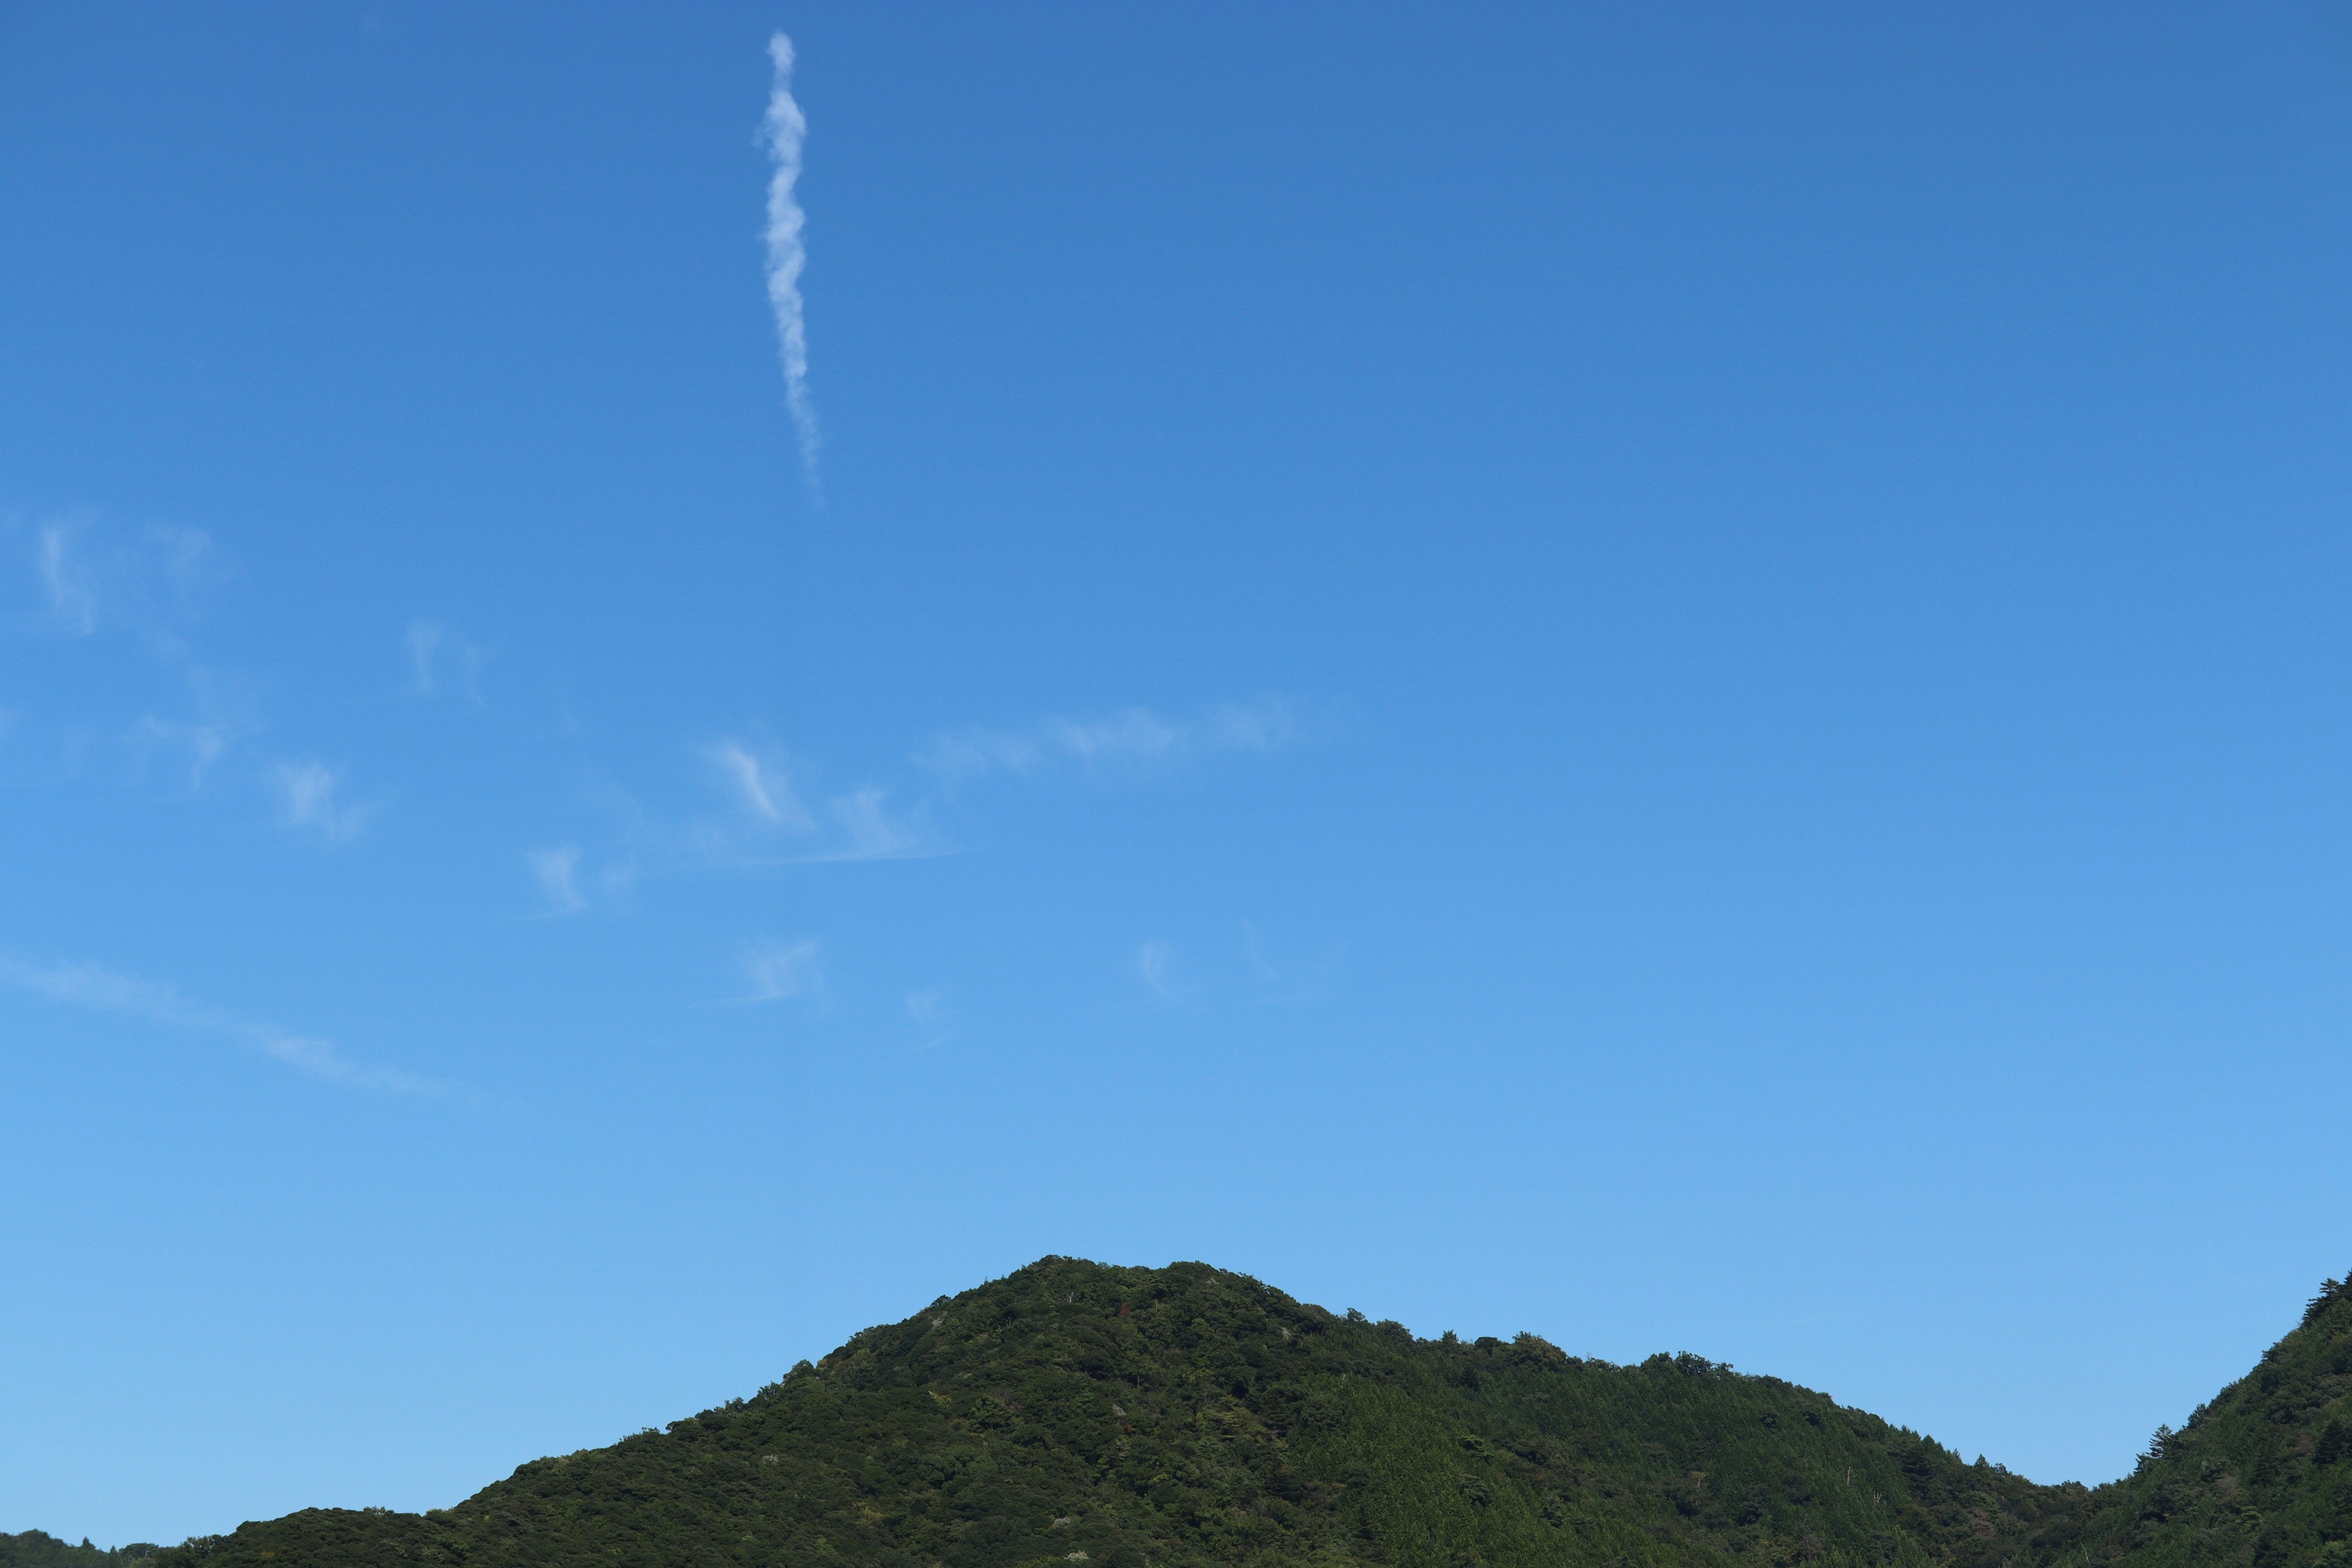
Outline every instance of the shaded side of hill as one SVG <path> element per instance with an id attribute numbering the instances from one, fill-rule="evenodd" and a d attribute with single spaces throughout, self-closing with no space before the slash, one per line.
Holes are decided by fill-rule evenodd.
<path id="1" fill-rule="evenodd" d="M 879 1568 L 1118 1568 L 1391 1563 L 1402 1568 L 1654 1568 L 1811 1563 L 1987 1567 L 2046 1559 L 2080 1533 L 2083 1488 L 2042 1488 L 1809 1391 L 1683 1354 L 1625 1367 L 1570 1358 L 1541 1340 L 1417 1341 L 1402 1328 L 1302 1304 L 1253 1279 L 1192 1264 L 1152 1271 L 1051 1258 L 853 1341 L 753 1396 L 597 1450 L 530 1463 L 453 1509 L 427 1514 L 310 1510 L 166 1551 L 158 1568 L 379 1568 L 400 1562 L 504 1565 L 871 1563 Z"/>
<path id="2" fill-rule="evenodd" d="M 2134 1475 L 2101 1490 L 2087 1518 L 2078 1558 L 2088 1568 L 2310 1568 L 2352 1564 L 2352 1274 L 2345 1281 L 2326 1280 L 2296 1328 L 2267 1352 L 2253 1371 L 2198 1409 L 2178 1434 L 2162 1428 Z"/>

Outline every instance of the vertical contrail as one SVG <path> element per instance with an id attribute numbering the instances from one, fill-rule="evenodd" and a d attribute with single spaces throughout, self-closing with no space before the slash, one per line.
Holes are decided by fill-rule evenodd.
<path id="1" fill-rule="evenodd" d="M 788 406 L 794 425 L 805 473 L 813 489 L 816 488 L 818 433 L 807 384 L 807 350 L 803 302 L 799 284 L 805 262 L 803 240 L 804 215 L 795 197 L 806 127 L 805 117 L 789 89 L 795 52 L 789 37 L 780 31 L 772 36 L 768 48 L 773 64 L 773 84 L 762 132 L 774 167 L 768 191 L 766 243 L 768 290 L 777 326 Z"/>

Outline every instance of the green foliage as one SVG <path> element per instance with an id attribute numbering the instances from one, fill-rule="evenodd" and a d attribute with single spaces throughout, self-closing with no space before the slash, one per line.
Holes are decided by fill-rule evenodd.
<path id="1" fill-rule="evenodd" d="M 895 1324 L 869 1330 L 752 1396 L 596 1450 L 535 1461 L 446 1511 L 310 1510 L 165 1550 L 145 1563 L 29 1536 L 52 1555 L 0 1556 L 0 1568 L 121 1563 L 124 1568 L 373 1568 L 861 1564 L 879 1568 L 2352 1568 L 2351 1292 L 2332 1281 L 2294 1333 L 2177 1435 L 2162 1430 L 2134 1478 L 2103 1489 L 2042 1487 L 1807 1390 L 1682 1353 L 1624 1367 L 1571 1357 L 1539 1338 L 1418 1341 L 1398 1325 L 1301 1304 L 1250 1279 L 1190 1264 L 1150 1271 L 1051 1258 Z"/>
<path id="2" fill-rule="evenodd" d="M 1146 1271 L 1052 1258 L 898 1324 L 864 1331 L 818 1366 L 803 1365 L 755 1396 L 604 1448 L 532 1463 L 452 1510 L 421 1516 L 313 1510 L 172 1550 L 158 1568 L 396 1563 L 876 1564 L 877 1568 L 1295 1564 L 1569 1568 L 1575 1564 L 1996 1564 L 2029 1551 L 2034 1530 L 2075 1510 L 2080 1495 L 1964 1463 L 1932 1442 L 1772 1378 L 1748 1377 L 1687 1353 L 1626 1368 L 1571 1358 L 1538 1338 L 1418 1341 L 1400 1327 L 1301 1304 L 1254 1280 L 1194 1264 Z"/>
<path id="3" fill-rule="evenodd" d="M 70 1545 L 37 1531 L 11 1535 L 0 1532 L 0 1568 L 147 1568 L 159 1548 L 151 1544 L 136 1544 L 110 1551 L 97 1548 L 85 1539 L 79 1545 Z"/>
<path id="4" fill-rule="evenodd" d="M 2295 1331 L 2268 1351 L 2254 1371 L 2199 1409 L 2178 1434 L 2162 1428 L 2134 1476 L 2097 1493 L 2080 1542 L 2064 1561 L 2065 1567 L 2117 1564 L 2137 1568 L 2311 1568 L 2352 1562 L 2352 1279 L 2326 1281 Z"/>

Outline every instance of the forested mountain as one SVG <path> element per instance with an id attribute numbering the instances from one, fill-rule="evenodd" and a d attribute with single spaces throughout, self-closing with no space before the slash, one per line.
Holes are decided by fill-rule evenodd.
<path id="1" fill-rule="evenodd" d="M 2162 1428 L 2134 1475 L 2095 1494 L 2099 1504 L 2084 1536 L 2088 1561 L 2160 1568 L 2242 1563 L 2257 1568 L 2352 1564 L 2352 1273 L 2343 1281 L 2329 1279 L 2307 1307 L 2301 1326 L 2268 1351 L 2253 1372 L 2198 1409 L 2178 1434 Z"/>
<path id="2" fill-rule="evenodd" d="M 99 1549 L 85 1540 L 77 1546 L 56 1539 L 37 1530 L 16 1534 L 0 1533 L 0 1568 L 137 1568 L 149 1562 L 159 1548 L 148 1543 L 112 1550 Z"/>
<path id="3" fill-rule="evenodd" d="M 2049 1568 L 2346 1563 L 2347 1360 L 2352 1350 L 2352 1293 L 2334 1283 L 2257 1372 L 2159 1442 L 2135 1477 L 2102 1489 L 2040 1486 L 1808 1390 L 1683 1354 L 1622 1366 L 1572 1357 L 1538 1338 L 1417 1341 L 1400 1326 L 1302 1304 L 1252 1279 L 1194 1264 L 1143 1270 L 1050 1258 L 895 1324 L 869 1330 L 752 1396 L 602 1448 L 535 1461 L 446 1511 L 309 1510 L 158 1552 L 153 1568 L 392 1568 L 393 1564 L 872 1565 L 876 1568 L 1185 1568 L 1211 1564 L 1394 1565 L 1398 1568 L 1699 1568 L 1791 1564 Z M 23 1563 L 119 1563 L 92 1553 Z"/>

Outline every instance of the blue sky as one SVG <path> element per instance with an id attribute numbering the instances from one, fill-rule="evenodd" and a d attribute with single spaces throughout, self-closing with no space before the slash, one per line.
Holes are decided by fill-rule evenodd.
<path id="1" fill-rule="evenodd" d="M 13 5 L 0 18 L 0 1528 L 165 1541 L 313 1504 L 444 1506 L 509 1469 L 745 1394 L 805 1355 L 1043 1254 L 1213 1262 L 1429 1333 L 1537 1331 L 1588 1355 L 1688 1349 L 1803 1382 L 2044 1479 L 2103 1479 L 2251 1361 L 2352 1253 L 2344 1123 L 2352 991 L 2345 146 L 2352 28 L 2333 7 L 2043 6 L 464 6 Z M 807 369 L 796 427 L 769 288 L 771 35 L 793 43 Z"/>

